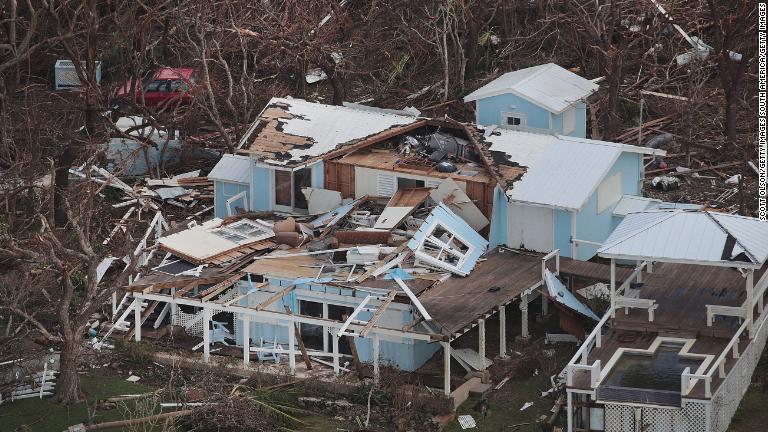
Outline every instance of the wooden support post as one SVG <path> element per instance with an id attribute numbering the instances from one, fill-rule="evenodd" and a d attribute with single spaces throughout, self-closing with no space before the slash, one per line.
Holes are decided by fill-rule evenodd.
<path id="1" fill-rule="evenodd" d="M 746 276 L 746 306 L 747 308 L 746 313 L 747 327 L 749 331 L 749 337 L 752 338 L 754 337 L 754 321 L 753 317 L 754 313 L 754 270 L 750 269 Z"/>
<path id="2" fill-rule="evenodd" d="M 648 261 L 646 268 L 648 273 L 650 274 L 653 273 L 653 261 Z"/>
<path id="3" fill-rule="evenodd" d="M 486 368 L 485 364 L 486 344 L 485 319 L 478 319 L 479 343 L 479 347 L 478 351 L 481 364 L 481 371 L 484 371 Z"/>
<path id="4" fill-rule="evenodd" d="M 363 369 L 359 357 L 356 347 L 355 341 L 355 337 L 349 336 L 344 336 L 348 342 L 352 356 L 353 362 L 359 379 L 364 379 Z M 342 320 L 346 322 L 350 318 L 346 314 L 342 316 Z"/>
<path id="5" fill-rule="evenodd" d="M 112 308 L 112 313 L 113 319 L 117 312 L 117 291 L 114 291 L 112 294 L 111 298 Z"/>
<path id="6" fill-rule="evenodd" d="M 566 411 L 567 421 L 567 431 L 569 432 L 573 431 L 573 405 L 572 392 L 567 391 L 567 407 Z"/>
<path id="7" fill-rule="evenodd" d="M 296 364 L 295 359 L 295 329 L 294 325 L 292 321 L 287 321 L 288 341 L 288 356 L 289 372 L 291 376 L 295 375 Z"/>
<path id="8" fill-rule="evenodd" d="M 506 339 L 506 309 L 505 305 L 499 306 L 499 320 L 500 350 L 499 354 L 500 358 L 507 358 Z"/>
<path id="9" fill-rule="evenodd" d="M 444 356 L 444 392 L 445 396 L 450 396 L 451 392 L 451 376 L 450 372 L 451 368 L 450 366 L 451 358 L 451 351 L 450 342 L 441 342 L 443 348 Z"/>
<path id="10" fill-rule="evenodd" d="M 521 337 L 525 339 L 529 338 L 528 321 L 528 295 L 526 294 L 521 296 L 520 311 L 521 309 L 521 323 L 522 327 L 521 332 Z"/>
<path id="11" fill-rule="evenodd" d="M 616 287 L 616 268 L 615 259 L 610 259 L 610 279 L 611 277 L 610 286 L 610 298 L 611 302 L 610 306 L 611 310 L 611 317 L 615 319 Z"/>
<path id="12" fill-rule="evenodd" d="M 636 279 L 636 283 L 640 284 L 641 283 L 643 282 L 643 272 L 641 268 L 643 261 L 637 261 L 637 268 L 640 269 L 637 274 Z"/>
<path id="13" fill-rule="evenodd" d="M 210 356 L 210 322 L 211 318 L 210 309 L 203 307 L 203 349 L 204 347 L 203 355 L 203 359 L 205 363 L 209 362 Z"/>
<path id="14" fill-rule="evenodd" d="M 300 332 L 300 327 L 298 322 L 294 322 L 291 324 L 294 330 L 295 337 L 298 343 L 303 359 L 308 370 L 312 370 L 312 365 Z M 284 305 L 285 310 L 288 315 L 293 315 L 291 310 L 288 305 Z"/>
<path id="15" fill-rule="evenodd" d="M 174 300 L 172 300 L 176 298 L 176 288 L 171 288 L 171 308 L 170 312 L 171 314 L 171 318 L 170 320 L 172 325 L 178 325 L 178 306 Z"/>
<path id="16" fill-rule="evenodd" d="M 338 347 L 339 337 L 336 332 L 332 330 L 333 363 L 334 372 L 337 376 L 340 372 L 339 363 L 339 351 Z"/>
<path id="17" fill-rule="evenodd" d="M 373 364 L 374 382 L 378 383 L 380 374 L 380 342 L 378 334 L 374 333 L 372 340 L 372 348 Z"/>
<path id="18" fill-rule="evenodd" d="M 134 337 L 137 342 L 141 341 L 141 321 L 142 323 L 141 314 L 141 308 L 143 301 L 141 297 L 134 295 L 135 299 L 134 306 Z"/>
<path id="19" fill-rule="evenodd" d="M 250 315 L 242 315 L 242 325 L 243 329 L 242 333 L 243 337 L 243 366 L 246 370 L 249 368 L 250 358 Z"/>
<path id="20" fill-rule="evenodd" d="M 541 297 L 542 311 L 542 318 L 548 315 L 548 296 L 543 294 L 539 297 Z"/>

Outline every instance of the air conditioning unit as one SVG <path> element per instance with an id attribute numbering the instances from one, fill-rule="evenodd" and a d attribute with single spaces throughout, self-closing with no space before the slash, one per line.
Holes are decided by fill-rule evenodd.
<path id="1" fill-rule="evenodd" d="M 54 90 L 64 90 L 78 88 L 82 85 L 77 74 L 74 63 L 70 60 L 63 60 L 58 60 L 55 64 L 55 71 Z M 97 84 L 100 83 L 101 77 L 101 62 L 97 61 L 96 66 L 95 76 Z M 85 66 L 84 61 L 82 66 Z"/>

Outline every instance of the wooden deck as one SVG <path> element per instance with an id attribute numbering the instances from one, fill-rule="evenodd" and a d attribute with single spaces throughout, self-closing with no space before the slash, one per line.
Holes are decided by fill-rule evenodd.
<path id="1" fill-rule="evenodd" d="M 737 270 L 723 267 L 663 263 L 656 265 L 653 273 L 644 275 L 644 285 L 639 291 L 639 298 L 655 299 L 659 306 L 655 313 L 654 323 L 648 322 L 648 314 L 646 309 L 631 309 L 627 315 L 623 310 L 617 310 L 613 327 L 619 329 L 666 333 L 691 336 L 710 336 L 730 338 L 740 325 L 736 317 L 717 317 L 712 327 L 707 327 L 706 316 L 706 305 L 741 306 L 746 299 L 745 280 Z"/>
<path id="2" fill-rule="evenodd" d="M 560 273 L 584 279 L 592 280 L 598 282 L 610 283 L 610 265 L 592 262 L 575 260 L 571 258 L 560 257 Z M 617 280 L 623 281 L 632 273 L 633 269 L 625 267 L 617 267 L 616 272 Z M 550 264 L 548 267 L 552 269 L 554 265 Z"/>
<path id="3" fill-rule="evenodd" d="M 493 251 L 484 257 L 485 261 L 480 262 L 467 278 L 453 277 L 427 290 L 418 298 L 446 335 L 454 335 L 500 306 L 517 298 L 526 290 L 541 281 L 541 256 L 506 252 Z"/>

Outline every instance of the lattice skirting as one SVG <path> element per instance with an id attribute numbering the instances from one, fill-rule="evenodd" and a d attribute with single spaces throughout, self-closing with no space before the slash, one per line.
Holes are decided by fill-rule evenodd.
<path id="1" fill-rule="evenodd" d="M 639 407 L 615 404 L 605 404 L 605 432 L 707 432 L 707 403 L 684 401 L 682 408 Z"/>
<path id="2" fill-rule="evenodd" d="M 749 345 L 741 355 L 737 362 L 718 389 L 713 398 L 712 411 L 712 432 L 726 432 L 732 418 L 735 413 L 744 394 L 748 389 L 754 371 L 765 347 L 768 336 L 768 324 L 764 323 L 759 327 L 753 343 Z"/>
<path id="3" fill-rule="evenodd" d="M 175 321 L 177 325 L 182 326 L 186 328 L 188 323 L 202 315 L 203 313 L 202 308 L 198 313 L 194 314 L 189 314 L 184 312 L 179 309 L 177 312 Z M 203 319 L 199 319 L 192 325 L 186 329 L 187 334 L 198 337 L 203 337 Z"/>

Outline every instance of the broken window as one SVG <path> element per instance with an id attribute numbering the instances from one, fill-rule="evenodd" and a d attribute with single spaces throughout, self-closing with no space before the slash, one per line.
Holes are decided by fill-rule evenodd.
<path id="1" fill-rule="evenodd" d="M 425 187 L 425 183 L 423 180 L 407 178 L 399 177 L 397 179 L 397 189 L 399 190 L 403 189 L 420 188 Z"/>
<path id="2" fill-rule="evenodd" d="M 324 327 L 319 325 L 302 323 L 300 325 L 300 331 L 301 337 L 306 347 L 313 350 L 324 351 Z M 304 300 L 299 300 L 298 304 L 299 308 L 299 315 L 312 317 L 323 318 L 323 303 Z"/>
<path id="3" fill-rule="evenodd" d="M 245 236 L 232 232 L 222 229 L 212 231 L 212 234 L 216 235 L 227 240 L 234 242 L 241 242 L 247 239 Z"/>
<path id="4" fill-rule="evenodd" d="M 433 266 L 452 269 L 459 270 L 465 262 L 469 254 L 473 251 L 474 247 L 439 222 L 437 222 L 426 233 L 420 246 L 416 251 L 416 257 Z"/>
<path id="5" fill-rule="evenodd" d="M 302 192 L 302 188 L 311 187 L 311 168 L 302 168 L 293 172 L 293 190 L 294 208 L 306 210 L 308 209 L 308 203 L 306 197 Z"/>
<path id="6" fill-rule="evenodd" d="M 264 228 L 259 226 L 256 224 L 249 221 L 241 221 L 227 227 L 229 230 L 252 237 L 257 237 L 268 233 Z"/>

